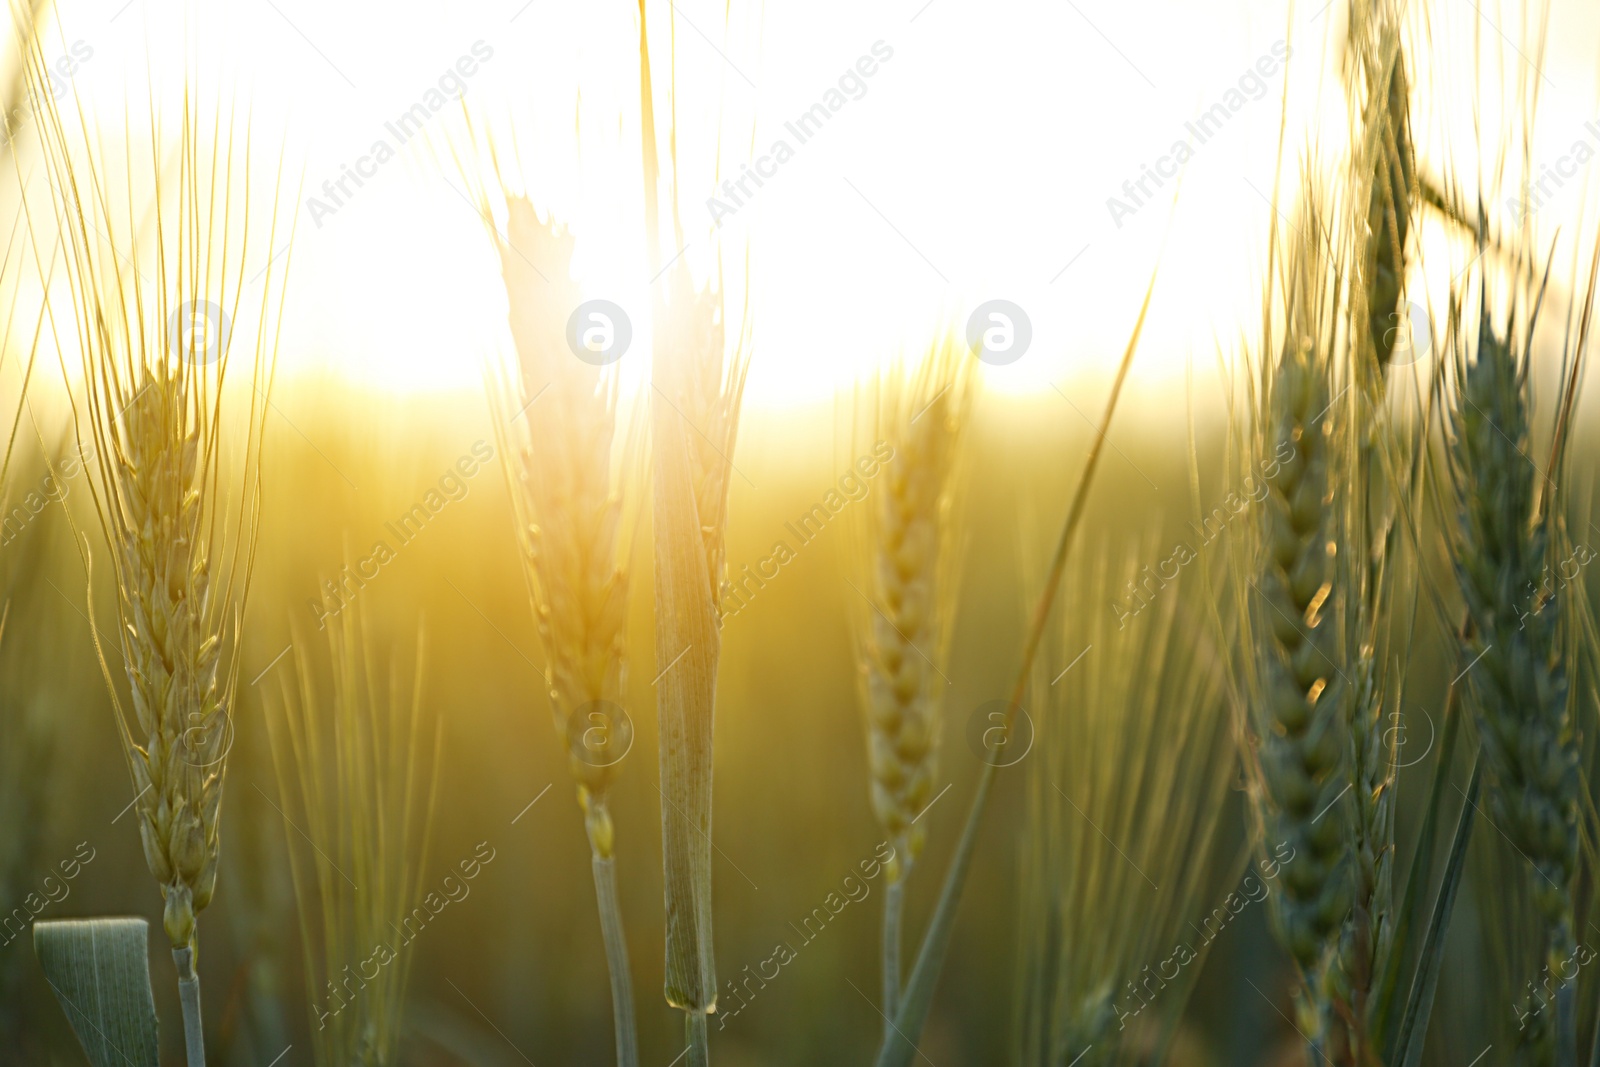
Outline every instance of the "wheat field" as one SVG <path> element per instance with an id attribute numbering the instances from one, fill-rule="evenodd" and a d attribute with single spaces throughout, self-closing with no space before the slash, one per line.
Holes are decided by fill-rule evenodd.
<path id="1" fill-rule="evenodd" d="M 0 211 L 11 212 L 0 284 L 0 1063 L 110 1067 L 513 1067 L 518 1064 L 1462 1067 L 1599 1065 L 1600 681 L 1596 400 L 1586 372 L 1600 270 L 1598 16 L 1571 0 L 1003 4 L 405 3 L 390 7 L 15 0 L 1 63 Z"/>

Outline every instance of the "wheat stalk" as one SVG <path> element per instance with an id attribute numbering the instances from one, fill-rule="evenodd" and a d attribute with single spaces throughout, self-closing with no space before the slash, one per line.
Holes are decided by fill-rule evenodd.
<path id="1" fill-rule="evenodd" d="M 705 1016 L 716 1009 L 716 982 L 712 938 L 711 879 L 711 813 L 713 722 L 725 570 L 727 506 L 740 403 L 748 363 L 743 340 L 726 354 L 720 293 L 695 289 L 685 266 L 671 271 L 669 302 L 657 304 L 658 330 L 652 381 L 656 558 L 656 653 L 665 670 L 658 682 L 663 849 L 667 922 L 666 999 L 688 1013 L 693 1062 L 703 1062 Z"/>
<path id="2" fill-rule="evenodd" d="M 198 110 L 186 103 L 176 164 L 163 165 L 154 137 L 148 167 L 105 157 L 81 110 L 76 131 L 60 122 L 37 50 L 30 58 L 32 94 L 55 215 L 63 234 L 75 315 L 75 335 L 59 339 L 81 353 L 86 399 L 73 409 L 81 451 L 86 422 L 99 470 L 91 488 L 113 566 L 119 624 L 113 651 L 122 658 L 132 715 L 125 710 L 97 631 L 95 638 L 131 777 L 145 857 L 165 899 L 164 922 L 178 970 L 189 1064 L 204 1063 L 197 965 L 196 917 L 211 901 L 216 884 L 220 812 L 238 671 L 239 635 L 252 570 L 260 497 L 260 447 L 283 291 L 279 267 L 269 262 L 253 317 L 253 336 L 234 344 L 247 268 L 249 199 L 235 208 L 232 137 L 207 139 Z M 249 365 L 247 411 L 233 411 L 223 398 L 229 368 L 240 346 Z M 224 463 L 221 434 L 230 427 L 239 432 L 242 462 Z M 132 205 L 147 195 L 154 218 L 140 225 Z M 268 247 L 278 240 L 275 199 Z M 206 316 L 209 334 L 194 330 L 196 315 Z M 135 175 L 152 183 L 136 191 Z M 271 308 L 274 281 L 280 307 Z"/>
<path id="3" fill-rule="evenodd" d="M 681 253 L 667 265 L 662 264 L 660 213 L 661 179 L 645 0 L 639 0 L 640 124 L 647 262 L 655 277 L 652 305 L 652 419 L 655 559 L 656 653 L 663 670 L 657 681 L 666 939 L 664 996 L 668 1003 L 686 1013 L 688 1067 L 706 1067 L 709 1061 L 707 1016 L 717 1009 L 711 894 L 713 728 L 725 574 L 727 505 L 741 402 L 749 364 L 750 320 L 745 315 L 736 338 L 727 337 L 726 287 L 719 255 L 715 284 L 697 286 Z M 673 232 L 679 248 L 686 247 L 675 193 L 672 200 Z M 677 183 L 676 131 L 672 131 L 668 156 Z"/>
<path id="4" fill-rule="evenodd" d="M 1073 597 L 1054 643 L 1062 665 L 1037 670 L 1032 697 L 1037 733 L 1029 763 L 1028 830 L 1024 845 L 1018 928 L 1019 985 L 1016 1025 L 1021 1063 L 1036 1067 L 1160 1062 L 1212 943 L 1236 915 L 1271 892 L 1275 858 L 1229 895 L 1224 867 L 1215 854 L 1216 835 L 1235 774 L 1236 752 L 1216 655 L 1186 618 L 1186 601 L 1172 592 L 1148 614 L 1122 626 L 1104 606 L 1157 550 L 1152 538 L 1141 555 L 1104 549 L 1082 561 L 1072 583 Z"/>
<path id="5" fill-rule="evenodd" d="M 286 823 L 309 835 L 313 851 L 304 861 L 290 848 L 317 1063 L 323 1067 L 384 1067 L 397 1062 L 404 1000 L 413 954 L 409 941 L 422 931 L 406 924 L 423 900 L 422 866 L 426 858 L 438 781 L 438 756 L 443 723 L 436 715 L 430 732 L 422 694 L 424 644 L 420 628 L 408 693 L 398 659 L 392 660 L 386 683 L 381 684 L 363 612 L 353 603 L 327 631 L 332 673 L 331 702 L 325 709 L 304 642 L 295 641 L 295 681 L 280 673 L 281 705 L 267 719 Z"/>
<path id="6" fill-rule="evenodd" d="M 637 473 L 633 447 L 626 448 L 617 475 L 612 468 L 618 421 L 616 371 L 587 363 L 564 342 L 565 325 L 580 299 L 570 276 L 572 238 L 539 220 L 527 199 L 508 195 L 506 236 L 498 242 L 519 366 L 514 382 L 501 380 L 494 388 L 497 432 L 512 498 L 522 562 L 547 663 L 546 679 L 557 735 L 566 750 L 584 815 L 611 979 L 618 1063 L 630 1067 L 638 1061 L 631 977 L 616 888 L 614 830 L 607 795 L 632 738 L 631 722 L 623 710 L 626 670 L 628 510 L 635 504 Z M 628 420 L 630 443 L 635 422 Z"/>
<path id="7" fill-rule="evenodd" d="M 888 864 L 882 951 L 883 1013 L 892 1021 L 900 998 L 900 925 L 905 881 L 924 843 L 928 826 L 919 819 L 932 798 L 940 738 L 939 716 L 947 680 L 943 670 L 954 611 L 957 542 L 954 511 L 960 444 L 968 420 L 973 380 L 971 355 L 946 334 L 911 365 L 901 364 L 879 379 L 870 417 L 872 440 L 887 446 L 888 454 L 857 538 L 862 601 L 856 624 L 858 670 L 865 710 L 872 808 L 894 851 Z"/>

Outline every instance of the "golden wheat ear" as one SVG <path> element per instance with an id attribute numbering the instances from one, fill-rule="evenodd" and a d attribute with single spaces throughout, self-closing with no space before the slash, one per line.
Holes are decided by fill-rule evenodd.
<path id="1" fill-rule="evenodd" d="M 253 567 L 260 502 L 260 450 L 284 295 L 277 197 L 273 194 L 265 249 L 251 215 L 268 214 L 249 194 L 249 150 L 228 127 L 221 104 L 210 122 L 187 94 L 175 147 L 153 129 L 146 159 L 130 127 L 120 156 L 107 151 L 80 100 L 69 120 L 59 114 L 38 49 L 28 55 L 30 95 L 50 197 L 24 200 L 32 227 L 59 233 L 74 313 L 71 331 L 56 331 L 63 354 L 75 350 L 81 361 L 83 399 L 72 408 L 79 442 L 92 441 L 96 476 L 89 482 L 117 586 L 118 638 L 128 702 L 101 655 L 129 768 L 145 857 L 165 900 L 164 922 L 178 969 L 189 1063 L 203 1064 L 195 920 L 210 902 L 216 886 L 222 798 L 238 676 L 241 629 Z"/>
<path id="2" fill-rule="evenodd" d="M 520 556 L 535 620 L 547 658 L 545 681 L 558 741 L 565 752 L 584 817 L 611 983 L 618 1064 L 631 1067 L 639 1061 L 631 974 L 617 890 L 614 828 L 609 791 L 632 745 L 635 727 L 625 707 L 628 654 L 626 637 L 632 521 L 642 492 L 636 406 L 619 413 L 619 375 L 611 353 L 575 346 L 569 324 L 587 315 L 613 315 L 621 311 L 598 301 L 586 304 L 570 274 L 574 239 L 551 221 L 542 221 L 526 197 L 504 190 L 506 227 L 495 233 L 507 298 L 516 369 L 489 374 L 491 404 L 513 511 Z"/>
<path id="3" fill-rule="evenodd" d="M 880 375 L 857 416 L 851 454 L 869 458 L 876 468 L 862 500 L 853 506 L 851 549 L 855 644 L 866 730 L 872 809 L 891 847 L 882 936 L 883 1014 L 892 1020 L 900 999 L 901 923 L 905 880 L 922 848 L 929 826 L 920 819 L 934 796 L 940 744 L 940 720 L 948 677 L 945 670 L 959 574 L 958 480 L 975 386 L 974 358 L 949 331 L 915 357 L 904 359 Z"/>

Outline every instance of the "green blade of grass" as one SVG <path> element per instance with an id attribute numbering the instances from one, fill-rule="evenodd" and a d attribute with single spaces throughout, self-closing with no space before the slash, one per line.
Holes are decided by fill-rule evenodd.
<path id="1" fill-rule="evenodd" d="M 42 969 L 93 1067 L 158 1067 L 158 1028 L 149 973 L 146 920 L 138 917 L 38 922 L 33 927 L 34 948 Z"/>
<path id="2" fill-rule="evenodd" d="M 952 936 L 954 919 L 996 775 L 996 764 L 985 761 L 955 855 L 946 874 L 941 893 L 893 1021 L 876 1058 L 876 1067 L 907 1067 L 916 1053 L 916 1044 L 931 1007 L 932 997 Z M 1006 711 L 1007 733 L 1018 708 L 1060 584 L 1076 529 L 1080 525 L 1087 496 L 1126 375 L 1130 369 L 1157 280 L 1153 272 L 1094 440 L 1064 522 L 1048 574 L 1028 631 L 1018 673 Z"/>
<path id="3" fill-rule="evenodd" d="M 1431 883 L 1436 840 L 1444 790 L 1450 772 L 1461 716 L 1455 706 L 1458 689 L 1453 685 L 1447 693 L 1443 734 L 1422 824 L 1414 850 L 1414 859 L 1408 874 L 1402 903 L 1374 998 L 1371 1032 L 1381 1036 L 1385 1053 L 1392 1054 L 1397 1047 L 1399 1018 L 1392 1011 L 1400 986 L 1400 978 L 1412 932 L 1421 922 L 1428 887 Z"/>
<path id="4" fill-rule="evenodd" d="M 1390 1061 L 1402 1067 L 1415 1067 L 1420 1061 L 1442 962 L 1443 944 L 1463 871 L 1481 784 L 1481 759 L 1475 754 L 1472 773 L 1439 892 L 1437 896 L 1397 1039 L 1394 1058 Z"/>

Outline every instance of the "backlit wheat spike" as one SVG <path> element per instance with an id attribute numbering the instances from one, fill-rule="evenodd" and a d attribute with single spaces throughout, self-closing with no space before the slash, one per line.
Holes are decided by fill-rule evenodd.
<path id="1" fill-rule="evenodd" d="M 502 398 L 502 428 L 525 571 L 533 598 L 536 623 L 548 658 L 547 681 L 558 736 L 567 751 L 596 856 L 610 858 L 614 834 L 605 794 L 619 769 L 612 752 L 596 749 L 606 731 L 622 728 L 611 720 L 625 695 L 627 574 L 622 543 L 624 494 L 631 492 L 625 459 L 619 474 L 612 472 L 617 420 L 617 376 L 579 358 L 565 344 L 566 321 L 580 299 L 569 274 L 572 237 L 540 221 L 526 198 L 508 197 L 507 239 L 499 246 L 519 367 L 518 379 Z M 530 262 L 542 264 L 549 281 L 538 276 Z M 595 733 L 590 715 L 605 719 Z"/>
<path id="2" fill-rule="evenodd" d="M 200 610 L 215 594 L 203 533 L 205 488 L 200 467 L 200 427 L 189 420 L 185 384 L 159 367 L 146 375 L 124 410 L 121 444 L 111 461 L 124 520 L 115 531 L 120 613 L 125 620 L 121 641 L 141 740 L 132 760 L 136 790 L 144 790 L 138 806 L 145 856 L 166 897 L 165 928 L 175 946 L 191 943 L 196 914 L 209 903 L 215 886 L 218 849 L 218 815 L 223 789 L 222 764 L 227 694 L 219 690 L 223 630 L 212 628 Z"/>
<path id="3" fill-rule="evenodd" d="M 882 1011 L 892 1019 L 900 997 L 900 935 L 904 882 L 926 838 L 927 824 L 919 820 L 934 796 L 940 735 L 939 716 L 948 679 L 943 670 L 954 607 L 957 547 L 954 514 L 958 462 L 970 407 L 973 357 L 947 333 L 914 362 L 890 369 L 878 382 L 868 425 L 889 454 L 867 501 L 858 546 L 863 604 L 857 605 L 857 654 L 866 719 L 871 804 L 894 852 L 888 864 L 882 948 Z"/>
<path id="4" fill-rule="evenodd" d="M 629 1067 L 637 1062 L 633 998 L 626 945 L 616 897 L 613 826 L 607 793 L 631 744 L 632 726 L 621 706 L 625 697 L 628 584 L 625 506 L 636 506 L 637 474 L 629 447 L 613 472 L 618 400 L 616 369 L 593 365 L 567 346 L 566 323 L 579 305 L 579 291 L 570 276 L 573 242 L 568 234 L 540 221 L 527 198 L 507 196 L 507 234 L 498 243 L 518 364 L 516 379 L 498 387 L 497 428 L 510 487 L 524 571 L 547 664 L 546 679 L 557 735 L 567 754 L 586 825 L 610 971 L 619 1064 Z"/>
<path id="5" fill-rule="evenodd" d="M 889 866 L 891 883 L 901 881 L 920 851 L 927 827 L 916 822 L 932 797 L 939 745 L 939 716 L 946 679 L 942 672 L 953 600 L 953 559 L 957 541 L 953 513 L 960 442 L 966 428 L 971 388 L 970 355 L 947 336 L 935 344 L 915 366 L 894 371 L 882 384 L 876 432 L 891 450 L 867 506 L 867 598 L 871 603 L 858 643 L 865 697 L 873 811 L 895 849 L 896 858 Z"/>
<path id="6" fill-rule="evenodd" d="M 107 157 L 87 125 L 69 129 L 60 118 L 37 52 L 30 59 L 31 92 L 74 303 L 76 333 L 57 340 L 81 353 L 85 399 L 73 408 L 79 435 L 92 436 L 99 476 L 90 483 L 117 581 L 118 637 L 111 651 L 120 655 L 133 712 L 126 713 L 101 640 L 96 637 L 136 795 L 134 804 L 147 861 L 165 899 L 164 923 L 178 967 L 189 1067 L 204 1063 L 196 957 L 196 919 L 214 895 L 220 841 L 219 819 L 238 672 L 239 634 L 254 556 L 260 494 L 260 449 L 283 293 L 280 268 L 243 237 L 251 204 L 236 202 L 232 133 L 204 126 L 197 110 L 186 101 L 177 158 L 164 163 L 153 137 L 149 162 Z M 224 397 L 234 360 L 246 364 L 237 399 Z M 260 275 L 248 305 L 241 307 L 247 269 Z M 276 202 L 265 243 L 278 243 Z"/>

